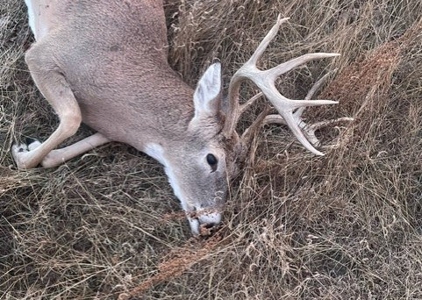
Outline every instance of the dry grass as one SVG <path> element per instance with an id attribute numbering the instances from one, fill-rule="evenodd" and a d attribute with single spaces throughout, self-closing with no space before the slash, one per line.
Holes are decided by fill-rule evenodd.
<path id="1" fill-rule="evenodd" d="M 303 98 L 314 81 L 327 71 L 339 68 L 320 96 L 340 100 L 340 106 L 308 110 L 310 120 L 353 115 L 357 120 L 340 136 L 340 146 L 323 157 L 314 157 L 295 144 L 289 132 L 277 126 L 266 127 L 255 141 L 255 158 L 245 167 L 243 175 L 234 181 L 225 215 L 225 225 L 215 237 L 205 241 L 192 239 L 188 227 L 160 166 L 153 160 L 125 145 L 109 144 L 53 170 L 36 169 L 24 172 L 15 169 L 9 150 L 15 138 L 26 136 L 46 138 L 57 124 L 57 120 L 32 83 L 23 59 L 23 54 L 33 40 L 27 26 L 23 1 L 7 0 L 0 4 L 0 217 L 0 299 L 157 299 L 422 299 L 422 68 L 422 5 L 419 0 L 317 1 L 167 1 L 166 10 L 169 25 L 170 63 L 193 86 L 200 73 L 214 57 L 219 57 L 224 65 L 225 84 L 238 66 L 247 59 L 279 14 L 291 17 L 261 61 L 261 67 L 267 67 L 307 52 L 318 51 L 343 53 L 339 58 L 311 63 L 282 77 L 279 83 L 281 92 L 292 98 Z M 323 130 L 326 145 L 337 131 Z M 89 134 L 89 129 L 81 128 L 74 141 Z M 254 109 L 245 118 L 245 125 L 256 115 Z M 244 91 L 245 98 L 254 91 L 252 87 Z"/>

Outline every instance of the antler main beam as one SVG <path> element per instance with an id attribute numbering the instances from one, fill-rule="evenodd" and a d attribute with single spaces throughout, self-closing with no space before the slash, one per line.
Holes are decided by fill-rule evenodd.
<path id="1" fill-rule="evenodd" d="M 339 103 L 331 100 L 312 100 L 308 99 L 300 100 L 292 100 L 281 95 L 275 86 L 275 82 L 278 77 L 283 74 L 309 61 L 317 59 L 339 56 L 339 53 L 316 53 L 306 54 L 290 60 L 268 70 L 259 70 L 256 65 L 258 60 L 262 55 L 271 41 L 273 40 L 277 33 L 281 24 L 287 21 L 290 18 L 283 18 L 279 15 L 276 23 L 261 42 L 252 56 L 234 75 L 231 80 L 229 88 L 229 96 L 230 106 L 228 115 L 232 118 L 225 123 L 225 132 L 232 133 L 235 129 L 238 120 L 241 113 L 251 104 L 247 102 L 241 106 L 238 103 L 240 87 L 243 80 L 248 79 L 255 83 L 265 96 L 269 100 L 296 137 L 306 149 L 317 155 L 324 155 L 320 151 L 316 150 L 313 146 L 307 139 L 301 129 L 300 123 L 301 119 L 300 117 L 304 108 L 310 106 L 315 106 L 333 104 Z M 257 98 L 253 97 L 248 102 L 253 102 Z M 299 113 L 296 109 L 300 109 Z M 294 113 L 296 110 L 296 117 Z"/>

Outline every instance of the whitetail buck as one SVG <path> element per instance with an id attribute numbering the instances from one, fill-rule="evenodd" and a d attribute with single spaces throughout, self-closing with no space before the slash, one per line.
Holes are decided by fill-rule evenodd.
<path id="1" fill-rule="evenodd" d="M 197 235 L 202 229 L 220 223 L 222 208 L 226 195 L 230 178 L 234 176 L 239 162 L 245 159 L 250 139 L 256 129 L 266 123 L 286 123 L 301 143 L 314 154 L 321 155 L 305 137 L 311 138 L 314 143 L 318 142 L 313 133 L 316 128 L 327 124 L 323 122 L 315 126 L 306 127 L 300 118 L 304 107 L 337 103 L 329 100 L 309 100 L 315 89 L 311 90 L 305 100 L 288 100 L 277 91 L 274 82 L 278 76 L 312 59 L 331 57 L 339 54 L 325 53 L 306 54 L 265 71 L 257 70 L 256 63 L 285 20 L 280 17 L 249 60 L 231 79 L 228 95 L 228 105 L 222 105 L 220 63 L 213 63 L 201 78 L 195 90 L 188 86 L 170 67 L 167 61 L 167 41 L 165 17 L 162 0 L 26 0 L 29 16 L 29 25 L 37 40 L 27 52 L 25 58 L 34 81 L 41 92 L 56 112 L 60 120 L 59 126 L 45 142 L 36 141 L 12 146 L 12 153 L 19 169 L 33 168 L 40 164 L 47 168 L 56 166 L 89 150 L 112 141 L 126 143 L 151 156 L 163 164 L 170 183 L 188 218 L 192 232 Z M 238 103 L 240 84 L 246 79 L 253 81 L 278 112 L 278 116 L 261 114 L 248 130 L 240 137 L 235 130 L 240 115 L 259 95 L 242 105 Z M 68 147 L 55 150 L 64 140 L 75 134 L 82 121 L 98 132 Z"/>

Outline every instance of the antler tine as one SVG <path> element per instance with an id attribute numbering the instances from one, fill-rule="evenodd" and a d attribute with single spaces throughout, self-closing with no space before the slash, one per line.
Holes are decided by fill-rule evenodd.
<path id="1" fill-rule="evenodd" d="M 321 141 L 316 137 L 315 132 L 320 129 L 324 127 L 338 123 L 345 122 L 350 122 L 354 120 L 353 118 L 347 117 L 338 118 L 333 120 L 328 120 L 319 122 L 309 125 L 304 122 L 302 118 L 302 115 L 306 107 L 300 107 L 292 114 L 296 122 L 303 131 L 305 131 L 307 138 L 310 141 L 312 145 L 319 146 Z M 329 72 L 319 79 L 312 87 L 309 91 L 305 98 L 306 100 L 310 100 L 323 83 L 327 80 L 331 73 L 335 72 L 336 70 L 331 71 L 333 72 Z M 283 117 L 277 114 L 270 114 L 272 115 L 267 115 L 263 121 L 263 125 L 268 124 L 280 124 L 287 125 L 287 122 L 283 118 Z"/>
<path id="2" fill-rule="evenodd" d="M 267 104 L 267 106 L 258 116 L 254 121 L 243 133 L 241 137 L 241 139 L 245 145 L 249 145 L 251 140 L 253 137 L 256 131 L 260 128 L 264 121 L 270 111 L 270 108 Z"/>
<path id="3" fill-rule="evenodd" d="M 337 104 L 337 101 L 327 100 L 311 100 L 307 99 L 301 100 L 292 100 L 287 98 L 280 94 L 275 86 L 275 82 L 278 76 L 294 68 L 311 60 L 322 58 L 338 56 L 340 54 L 334 53 L 316 53 L 306 54 L 290 60 L 268 70 L 259 70 L 256 65 L 258 59 L 260 58 L 270 42 L 276 35 L 281 24 L 289 19 L 287 18 L 282 19 L 279 15 L 276 23 L 261 42 L 252 56 L 235 74 L 230 82 L 229 91 L 230 110 L 229 115 L 231 119 L 225 125 L 225 132 L 231 135 L 235 129 L 236 123 L 239 117 L 240 111 L 238 102 L 240 85 L 242 80 L 248 79 L 254 82 L 283 118 L 296 137 L 306 149 L 317 155 L 324 155 L 320 151 L 316 150 L 304 135 L 298 122 L 298 117 L 293 114 L 295 110 L 302 107 L 332 104 Z M 300 114 L 304 109 L 300 109 Z"/>
<path id="4" fill-rule="evenodd" d="M 315 133 L 318 129 L 339 123 L 346 122 L 350 122 L 354 121 L 354 118 L 348 117 L 342 117 L 337 119 L 321 121 L 313 124 L 308 125 L 304 121 L 300 119 L 299 127 L 306 132 L 307 139 L 314 145 L 319 146 L 320 142 Z M 283 117 L 277 114 L 270 114 L 272 115 L 267 115 L 263 121 L 263 125 L 270 124 L 278 124 L 287 125 L 287 122 L 283 118 Z M 298 116 L 294 113 L 295 118 Z"/>
<path id="5" fill-rule="evenodd" d="M 279 14 L 277 18 L 276 24 L 274 25 L 261 42 L 255 51 L 246 64 L 250 63 L 251 64 L 256 65 L 256 64 L 258 60 L 262 55 L 265 51 L 271 41 L 274 39 L 278 32 L 280 25 L 290 19 L 289 17 L 285 18 L 281 18 L 281 14 Z"/>
<path id="6" fill-rule="evenodd" d="M 276 23 L 261 42 L 253 54 L 245 64 L 235 73 L 231 79 L 229 86 L 229 94 L 228 92 L 229 105 L 227 113 L 228 118 L 225 123 L 224 131 L 227 136 L 231 136 L 234 131 L 238 121 L 241 115 L 246 109 L 248 107 L 260 97 L 263 93 L 260 93 L 253 97 L 249 100 L 243 105 L 244 109 L 242 111 L 239 107 L 239 93 L 241 84 L 243 80 L 249 78 L 243 74 L 245 70 L 250 66 L 255 66 L 258 60 L 262 55 L 266 49 L 269 44 L 273 39 L 276 35 L 281 24 L 290 19 L 288 18 L 282 18 L 279 14 Z"/>
<path id="7" fill-rule="evenodd" d="M 316 92 L 321 86 L 329 77 L 331 74 L 336 72 L 338 70 L 336 69 L 327 73 L 323 76 L 315 83 L 314 84 L 308 92 L 306 96 L 305 95 L 305 100 L 311 100 L 311 99 Z M 306 108 L 307 107 L 300 107 L 293 113 L 296 115 L 300 118 Z"/>

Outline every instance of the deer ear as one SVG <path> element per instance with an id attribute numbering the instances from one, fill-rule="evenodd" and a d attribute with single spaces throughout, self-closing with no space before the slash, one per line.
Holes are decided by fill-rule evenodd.
<path id="1" fill-rule="evenodd" d="M 195 111 L 194 119 L 200 119 L 204 117 L 216 116 L 219 112 L 221 103 L 221 64 L 218 62 L 211 65 L 205 72 L 200 79 L 196 88 L 193 96 Z"/>

